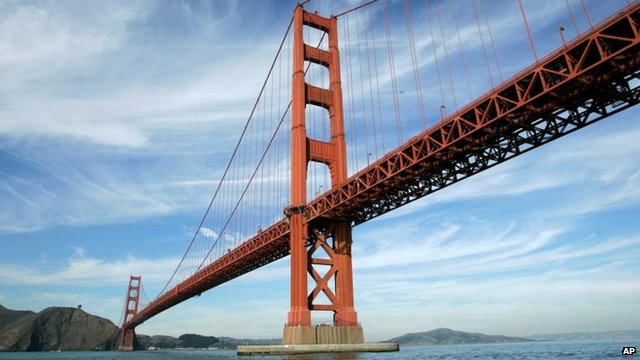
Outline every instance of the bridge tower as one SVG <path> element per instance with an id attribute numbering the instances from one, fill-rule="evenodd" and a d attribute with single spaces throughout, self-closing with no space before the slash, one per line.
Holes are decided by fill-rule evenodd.
<path id="1" fill-rule="evenodd" d="M 291 204 L 285 210 L 290 226 L 291 272 L 290 309 L 283 337 L 283 344 L 349 344 L 364 343 L 363 329 L 358 322 L 354 304 L 351 249 L 351 226 L 347 219 L 322 219 L 309 224 L 305 224 L 307 173 L 309 161 L 328 165 L 333 189 L 347 179 L 346 148 L 344 131 L 343 110 L 337 26 L 337 18 L 326 18 L 306 11 L 298 4 L 294 13 L 293 68 L 292 93 Z M 330 132 L 330 142 L 308 138 L 305 125 L 305 109 L 307 105 L 319 106 L 327 110 Z M 330 86 L 328 90 L 305 82 L 305 60 L 328 69 Z M 319 30 L 328 35 L 328 51 L 305 44 L 302 30 L 306 26 Z M 333 311 L 333 325 L 312 326 L 311 311 Z"/>
<path id="2" fill-rule="evenodd" d="M 119 350 L 130 351 L 134 351 L 136 337 L 134 328 L 126 328 L 125 326 L 132 318 L 136 316 L 138 312 L 141 283 L 141 276 L 130 276 L 130 281 L 128 287 L 125 304 L 123 321 L 118 346 Z"/>

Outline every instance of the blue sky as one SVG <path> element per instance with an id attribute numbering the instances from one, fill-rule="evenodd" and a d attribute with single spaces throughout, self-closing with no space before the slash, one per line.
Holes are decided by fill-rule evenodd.
<path id="1" fill-rule="evenodd" d="M 248 115 L 291 16 L 295 1 L 156 1 L 122 2 L 2 1 L 0 9 L 0 169 L 0 304 L 9 308 L 41 310 L 49 306 L 77 306 L 119 323 L 129 274 L 142 274 L 147 297 L 153 298 L 165 284 L 193 236 Z M 638 328 L 640 216 L 640 127 L 634 107 L 354 229 L 354 275 L 357 311 L 368 341 L 384 340 L 405 333 L 445 327 L 468 331 L 514 335 Z M 239 337 L 279 337 L 288 311 L 288 259 L 284 259 L 185 302 L 138 327 L 139 333 L 177 335 L 188 332 Z M 513 75 L 533 61 L 517 6 L 508 1 L 486 1 L 503 78 Z M 563 1 L 524 1 L 540 57 L 559 46 L 558 23 L 566 27 L 567 40 L 575 35 Z M 438 120 L 440 90 L 436 90 L 431 43 L 417 40 L 424 91 L 425 109 L 429 124 Z M 468 60 L 484 68 L 466 0 L 454 3 Z M 470 71 L 470 97 L 458 88 L 458 107 L 492 87 L 485 71 Z M 410 57 L 403 56 L 399 40 L 396 61 L 399 86 L 408 93 L 413 82 Z M 625 1 L 586 1 L 594 23 L 625 5 Z M 355 17 L 364 27 L 380 25 L 380 5 Z M 422 128 L 415 114 L 403 113 L 405 140 Z M 344 7 L 343 2 L 310 2 L 309 7 L 324 14 Z M 588 26 L 579 1 L 570 1 L 581 32 Z M 402 3 L 390 2 L 392 26 L 401 26 Z M 360 149 L 361 154 L 350 166 L 350 174 L 365 165 L 368 149 Z M 344 93 L 359 80 L 343 77 Z M 447 114 L 455 108 L 451 96 L 445 96 Z M 498 80 L 497 62 L 492 62 L 494 82 Z M 392 148 L 394 135 L 387 137 L 386 151 Z M 440 56 L 441 78 L 448 78 Z M 411 2 L 416 13 L 423 2 Z M 428 31 L 415 23 L 417 34 Z M 445 84 L 442 93 L 453 90 Z"/>

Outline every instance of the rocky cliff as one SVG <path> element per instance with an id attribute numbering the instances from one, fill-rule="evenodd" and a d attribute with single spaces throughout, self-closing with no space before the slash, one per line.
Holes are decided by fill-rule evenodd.
<path id="1" fill-rule="evenodd" d="M 0 305 L 0 331 L 5 327 L 10 324 L 17 320 L 26 316 L 36 314 L 32 311 L 24 311 L 14 310 L 8 309 Z"/>
<path id="2" fill-rule="evenodd" d="M 89 314 L 80 309 L 60 307 L 50 307 L 38 313 L 28 312 L 20 312 L 4 308 L 0 309 L 0 351 L 50 351 L 61 350 L 65 351 L 74 350 L 106 350 L 115 349 L 120 329 L 109 320 Z"/>

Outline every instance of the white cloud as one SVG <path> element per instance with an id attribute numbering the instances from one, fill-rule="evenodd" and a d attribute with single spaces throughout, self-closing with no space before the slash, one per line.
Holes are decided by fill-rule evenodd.
<path id="1" fill-rule="evenodd" d="M 53 285 L 98 287 L 110 284 L 120 285 L 132 274 L 142 274 L 144 283 L 149 284 L 162 283 L 167 280 L 167 275 L 172 273 L 179 261 L 177 257 L 154 259 L 138 258 L 129 256 L 124 259 L 111 261 L 83 256 L 76 252 L 73 256 L 67 258 L 62 266 L 51 269 L 46 269 L 30 266 L 5 263 L 0 265 L 0 282 L 6 286 L 32 286 Z"/>
<path id="2" fill-rule="evenodd" d="M 448 204 L 484 199 L 498 199 L 506 201 L 520 197 L 559 192 L 555 198 L 559 205 L 545 209 L 544 216 L 549 219 L 581 216 L 587 214 L 629 206 L 640 202 L 640 174 L 636 159 L 640 151 L 640 146 L 636 140 L 640 135 L 640 128 L 633 119 L 634 108 L 625 113 L 606 119 L 585 129 L 510 160 L 446 188 L 385 215 L 384 218 L 402 218 L 427 210 L 441 209 Z M 589 189 L 589 194 L 579 194 L 573 190 L 578 188 Z"/>
<path id="3" fill-rule="evenodd" d="M 77 139 L 100 145 L 139 147 L 157 146 L 157 136 L 173 130 L 185 131 L 185 124 L 207 122 L 239 129 L 259 88 L 260 80 L 264 77 L 274 50 L 271 46 L 251 47 L 252 57 L 234 55 L 246 54 L 247 48 L 222 48 L 220 38 L 229 43 L 226 27 L 220 28 L 221 23 L 235 17 L 237 4 L 219 4 L 203 13 L 178 4 L 174 19 L 156 13 L 162 5 L 153 2 L 125 3 L 75 3 L 68 6 L 54 6 L 50 3 L 6 5 L 7 9 L 0 18 L 0 49 L 5 56 L 0 60 L 0 69 L 5 68 L 7 76 L 0 80 L 0 91 L 3 95 L 3 105 L 0 110 L 0 133 L 16 137 L 50 136 Z M 154 21 L 181 21 L 197 27 L 188 31 L 200 34 L 201 38 L 187 37 L 176 43 L 168 40 L 157 42 L 154 25 L 145 22 Z M 168 52 L 182 53 L 186 56 L 157 57 Z"/>
<path id="4" fill-rule="evenodd" d="M 217 238 L 218 236 L 217 232 L 216 232 L 213 230 L 203 226 L 201 228 L 200 226 L 199 233 L 203 236 L 209 238 Z"/>
<path id="5" fill-rule="evenodd" d="M 15 4 L 5 3 L 3 14 L 0 18 L 0 50 L 4 55 L 0 61 L 0 68 L 9 67 L 18 71 L 8 73 L 10 81 L 15 75 L 26 76 L 31 79 L 64 69 L 65 67 L 81 65 L 88 58 L 115 48 L 124 40 L 126 24 L 142 14 L 135 4 L 125 7 L 115 3 L 104 4 L 101 8 L 95 7 L 90 3 L 77 3 L 70 7 L 51 6 L 53 3 L 41 3 L 37 5 L 25 3 Z M 75 11 L 82 12 L 85 17 L 75 17 Z"/>
<path id="6" fill-rule="evenodd" d="M 170 309 L 138 327 L 137 332 L 143 334 L 164 334 L 176 336 L 186 333 L 193 333 L 241 338 L 278 338 L 282 336 L 282 326 L 286 321 L 288 306 L 285 301 L 273 301 L 264 299 L 258 302 L 237 299 L 237 301 L 227 301 L 220 304 L 212 304 L 211 297 L 225 295 L 220 293 L 205 297 L 191 299 L 175 308 Z M 229 311 L 228 307 L 232 307 L 235 311 Z"/>
<path id="7" fill-rule="evenodd" d="M 212 165 L 225 162 L 248 114 L 264 77 L 280 34 L 261 32 L 263 46 L 249 46 L 228 36 L 229 22 L 236 23 L 240 5 L 235 3 L 215 3 L 197 11 L 184 4 L 176 4 L 175 18 L 163 16 L 159 3 L 145 2 L 134 4 L 112 2 L 107 4 L 77 3 L 66 6 L 55 6 L 51 3 L 19 3 L 3 3 L 6 8 L 0 16 L 0 44 L 7 54 L 0 61 L 0 68 L 6 68 L 7 75 L 0 80 L 0 136 L 4 138 L 1 151 L 13 159 L 0 173 L 0 195 L 7 203 L 0 211 L 0 234 L 40 230 L 55 225 L 82 225 L 124 222 L 204 208 L 217 183 L 215 173 L 222 170 Z M 165 38 L 156 22 L 176 21 L 179 16 L 191 27 L 190 34 L 179 41 Z M 242 34 L 248 38 L 257 35 L 250 31 Z"/>
<path id="8" fill-rule="evenodd" d="M 626 279 L 634 271 L 626 271 L 623 263 L 613 266 L 605 265 L 585 271 L 555 270 L 528 275 L 490 278 L 435 276 L 427 282 L 408 279 L 400 279 L 393 281 L 377 279 L 373 276 L 360 275 L 360 281 L 356 283 L 357 297 L 357 307 L 362 321 L 369 334 L 380 340 L 412 331 L 422 331 L 439 327 L 450 327 L 462 330 L 499 334 L 506 334 L 523 336 L 542 333 L 602 330 L 604 325 L 608 330 L 618 327 L 633 327 L 624 312 L 610 311 L 614 303 L 632 313 L 638 312 L 630 307 L 640 292 L 640 288 Z"/>
<path id="9" fill-rule="evenodd" d="M 103 317 L 108 319 L 118 326 L 120 325 L 124 304 L 124 296 L 126 287 L 123 287 L 122 296 L 115 297 L 109 295 L 105 292 L 97 293 L 88 288 L 71 287 L 60 290 L 46 291 L 41 289 L 29 288 L 15 292 L 21 298 L 4 298 L 0 293 L 0 303 L 5 307 L 16 310 L 28 310 L 39 312 L 51 306 L 74 307 L 81 305 L 83 310 L 91 314 Z"/>

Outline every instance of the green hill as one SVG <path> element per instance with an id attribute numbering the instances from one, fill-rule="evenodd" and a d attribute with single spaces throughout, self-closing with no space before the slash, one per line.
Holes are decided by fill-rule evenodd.
<path id="1" fill-rule="evenodd" d="M 470 333 L 443 328 L 439 328 L 431 331 L 415 333 L 409 333 L 389 340 L 386 342 L 394 342 L 406 346 L 444 345 L 455 344 L 497 343 L 526 342 L 535 341 L 527 338 L 511 337 L 500 335 L 488 335 L 477 333 Z"/>

